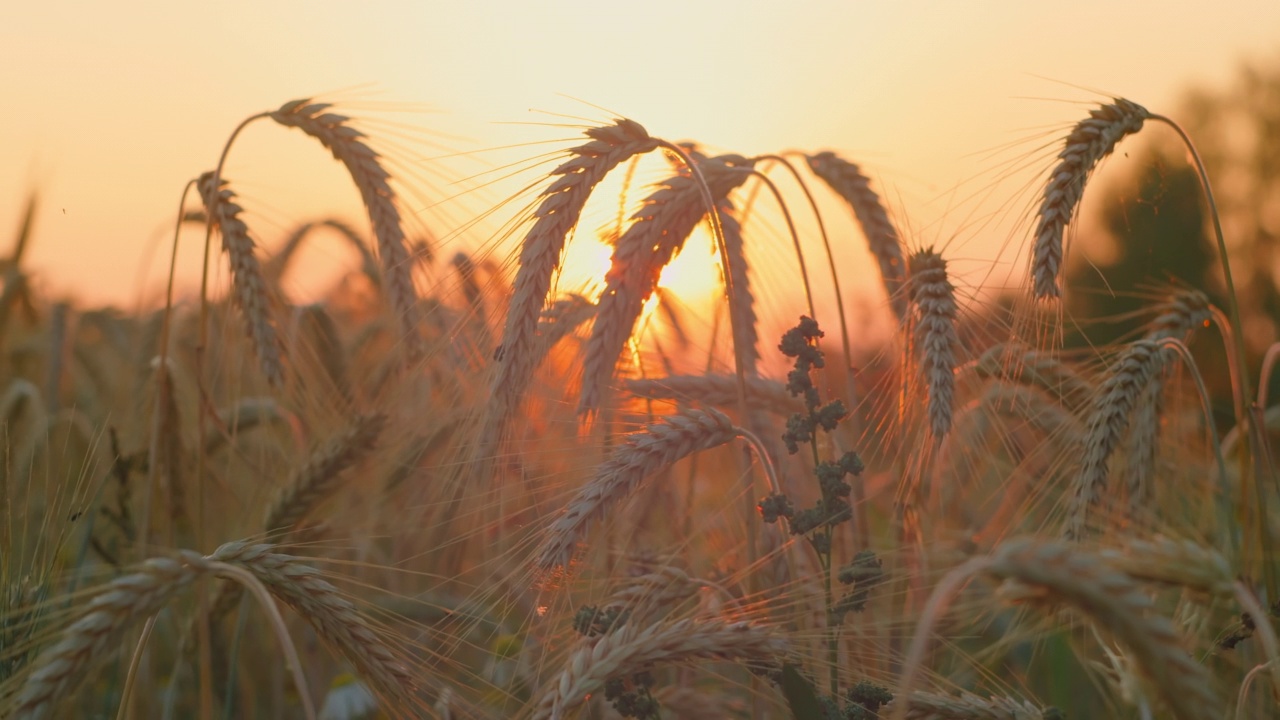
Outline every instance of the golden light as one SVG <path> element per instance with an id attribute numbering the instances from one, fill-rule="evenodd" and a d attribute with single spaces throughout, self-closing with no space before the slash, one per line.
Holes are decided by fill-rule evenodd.
<path id="1" fill-rule="evenodd" d="M 674 293 L 687 306 L 701 309 L 706 301 L 716 301 L 722 294 L 722 283 L 719 259 L 713 251 L 714 243 L 704 223 L 691 235 L 682 251 L 663 269 L 657 285 Z M 601 240 L 591 236 L 579 235 L 566 248 L 558 281 L 558 292 L 580 292 L 593 297 L 603 289 L 606 275 L 610 268 L 613 248 Z"/>

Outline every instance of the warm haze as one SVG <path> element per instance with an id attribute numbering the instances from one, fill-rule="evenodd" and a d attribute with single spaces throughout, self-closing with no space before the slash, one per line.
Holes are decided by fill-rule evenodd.
<path id="1" fill-rule="evenodd" d="M 151 298 L 165 275 L 166 244 L 182 183 L 214 165 L 224 140 L 238 120 L 292 98 L 318 94 L 344 101 L 349 114 L 397 123 L 429 134 L 440 146 L 408 143 L 422 157 L 572 137 L 577 130 L 540 127 L 564 114 L 599 122 L 614 112 L 635 118 L 656 135 L 749 154 L 790 149 L 839 148 L 874 172 L 887 199 L 926 244 L 958 237 L 959 257 L 993 258 L 1012 228 L 973 229 L 975 215 L 1021 213 L 1025 207 L 954 207 L 994 183 L 1000 162 L 1028 158 L 1087 106 L 1111 93 L 1164 109 L 1187 84 L 1223 82 L 1244 57 L 1268 57 L 1280 31 L 1280 5 L 1263 0 L 1214 4 L 1210 12 L 1199 3 L 1016 3 L 720 2 L 678 3 L 664 0 L 638 6 L 595 2 L 515 3 L 374 3 L 355 15 L 333 2 L 226 3 L 213 7 L 154 2 L 130 3 L 128 9 L 91 2 L 11 4 L 0 32 L 0 91 L 10 104 L 0 159 L 0 231 L 13 232 L 27 190 L 39 189 L 43 205 L 28 263 L 48 292 L 83 302 L 131 305 L 144 290 Z M 360 219 L 357 198 L 331 159 L 279 127 L 249 131 L 230 166 L 248 205 L 260 214 L 259 240 L 271 248 L 293 224 L 340 206 L 352 220 Z M 427 216 L 435 234 L 445 236 L 505 195 L 477 193 Z M 439 176 L 434 187 L 421 186 L 423 207 L 477 183 Z M 178 283 L 189 288 L 199 275 L 198 253 L 190 247 L 179 259 Z M 479 154 L 480 164 L 526 158 L 561 145 L 532 145 L 512 154 Z M 1008 188 L 1037 183 L 1049 156 L 1006 179 Z M 458 246 L 473 252 L 485 237 L 464 237 Z M 996 152 L 1018 138 L 1033 138 L 1010 151 Z M 346 258 L 336 250 L 317 267 Z"/>

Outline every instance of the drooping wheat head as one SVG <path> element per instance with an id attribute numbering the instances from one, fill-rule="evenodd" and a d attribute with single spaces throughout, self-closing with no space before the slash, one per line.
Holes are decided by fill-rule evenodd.
<path id="1" fill-rule="evenodd" d="M 1049 173 L 1039 209 L 1032 259 L 1033 296 L 1038 299 L 1059 298 L 1058 275 L 1062 266 L 1064 231 L 1073 218 L 1082 197 L 1087 179 L 1100 161 L 1112 152 L 1120 140 L 1141 130 L 1144 121 L 1151 116 L 1145 108 L 1128 100 L 1118 98 L 1093 110 L 1088 118 L 1079 122 L 1067 137 L 1057 163 Z"/>

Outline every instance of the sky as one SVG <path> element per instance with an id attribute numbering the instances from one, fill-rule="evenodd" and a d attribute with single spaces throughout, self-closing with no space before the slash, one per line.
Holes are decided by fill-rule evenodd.
<path id="1" fill-rule="evenodd" d="M 497 2 L 299 2 L 51 2 L 8 4 L 0 31 L 0 92 L 7 102 L 0 153 L 0 248 L 16 229 L 26 194 L 38 189 L 42 205 L 26 265 L 47 297 L 128 307 L 153 294 L 166 273 L 168 241 L 184 183 L 215 165 L 227 137 L 241 119 L 297 97 L 336 99 L 343 113 L 369 119 L 364 128 L 398 148 L 397 166 L 416 191 L 405 203 L 452 251 L 493 252 L 500 212 L 471 229 L 467 224 L 539 175 L 503 181 L 505 164 L 567 146 L 583 126 L 625 114 L 658 136 L 746 154 L 831 148 L 859 162 L 874 178 L 914 246 L 942 243 L 973 272 L 1001 253 L 1007 263 L 1012 232 L 981 221 L 989 216 L 1017 221 L 1052 158 L 1052 142 L 1101 99 L 1121 94 L 1158 111 L 1172 111 L 1189 85 L 1221 85 L 1248 59 L 1280 61 L 1280 3 L 1269 0 L 1222 2 L 943 2 L 842 0 L 827 2 Z M 260 244 L 271 249 L 298 222 L 333 215 L 361 221 L 357 196 L 329 154 L 297 132 L 261 123 L 239 138 L 227 165 Z M 334 242 L 319 247 L 294 282 L 303 294 L 354 261 Z M 199 238 L 188 232 L 178 256 L 178 284 L 188 288 L 200 278 Z"/>

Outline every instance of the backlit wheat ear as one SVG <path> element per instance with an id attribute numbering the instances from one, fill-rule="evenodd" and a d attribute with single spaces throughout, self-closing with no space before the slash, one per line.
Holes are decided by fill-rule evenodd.
<path id="1" fill-rule="evenodd" d="M 1107 482 L 1109 458 L 1129 425 L 1135 407 L 1141 395 L 1163 370 L 1166 355 L 1156 341 L 1140 340 L 1128 346 L 1099 387 L 1090 413 L 1082 450 L 1081 469 L 1071 497 L 1066 535 L 1067 539 L 1081 539 L 1087 530 L 1090 511 L 1102 502 Z M 1150 422 L 1150 416 L 1142 419 Z"/>
<path id="2" fill-rule="evenodd" d="M 205 173 L 199 179 L 198 188 L 207 211 L 213 214 L 213 221 L 221 233 L 223 248 L 230 260 L 233 291 L 246 323 L 247 331 L 256 352 L 263 375 L 273 388 L 283 387 L 284 372 L 280 357 L 280 343 L 276 329 L 271 319 L 270 302 L 259 262 L 254 253 L 254 243 L 249 235 L 247 226 L 240 217 L 242 209 L 235 201 L 235 194 L 222 183 L 223 187 L 213 188 L 213 173 Z"/>
<path id="3" fill-rule="evenodd" d="M 725 415 L 713 410 L 691 410 L 680 414 L 664 418 L 641 431 L 627 436 L 606 462 L 601 465 L 592 481 L 583 487 L 558 519 L 552 523 L 540 553 L 539 566 L 548 570 L 568 565 L 590 522 L 604 514 L 608 507 L 629 495 L 646 477 L 694 453 L 723 445 L 733 440 L 740 433 Z"/>
<path id="4" fill-rule="evenodd" d="M 378 437 L 386 423 L 386 415 L 375 414 L 358 416 L 346 430 L 313 453 L 303 465 L 294 471 L 269 509 L 264 524 L 264 531 L 276 542 L 283 542 L 299 530 L 302 523 L 317 506 L 331 496 L 336 489 L 342 473 L 359 462 L 373 451 Z M 208 616 L 211 623 L 219 620 L 233 610 L 240 600 L 242 587 L 233 583 L 223 583 L 211 604 Z"/>
<path id="5" fill-rule="evenodd" d="M 1163 410 L 1164 379 L 1158 372 L 1144 388 L 1134 410 L 1127 445 L 1127 470 L 1125 475 L 1130 517 L 1137 518 L 1150 511 L 1156 471 L 1160 424 L 1159 420 Z M 1193 330 L 1207 328 L 1213 317 L 1213 308 L 1207 296 L 1199 290 L 1186 289 L 1173 294 L 1161 304 L 1161 312 L 1150 324 L 1146 340 L 1157 341 L 1167 338 L 1184 340 Z"/>
<path id="6" fill-rule="evenodd" d="M 147 561 L 132 573 L 116 579 L 106 589 L 91 600 L 79 617 L 64 631 L 56 644 L 42 651 L 32 664 L 32 670 L 10 708 L 15 719 L 32 720 L 49 717 L 57 702 L 73 693 L 85 677 L 86 670 L 93 661 L 109 654 L 119 646 L 125 634 L 133 625 L 158 612 L 177 593 L 192 582 L 198 574 L 180 558 L 159 558 Z"/>
<path id="7" fill-rule="evenodd" d="M 687 169 L 664 181 L 659 188 L 645 199 L 632 224 L 616 242 L 593 330 L 584 354 L 582 387 L 579 408 L 579 414 L 590 414 L 599 409 L 617 363 L 647 300 L 653 293 L 661 271 L 683 247 L 685 241 L 707 214 L 707 206 L 697 181 Z M 750 177 L 750 161 L 734 154 L 701 161 L 698 166 L 718 207 L 727 202 L 726 195 Z"/>
<path id="8" fill-rule="evenodd" d="M 907 299 L 902 291 L 906 268 L 899 236 L 877 194 L 870 186 L 870 180 L 862 172 L 860 167 L 827 150 L 805 158 L 811 170 L 850 206 L 866 238 L 870 250 L 879 264 L 881 276 L 892 310 L 900 322 L 906 319 Z"/>
<path id="9" fill-rule="evenodd" d="M 1093 393 L 1093 386 L 1088 380 L 1054 354 L 1015 344 L 998 344 L 987 350 L 974 365 L 974 371 L 980 378 L 1006 380 L 1038 389 L 1061 403 L 1064 408 L 1073 413 L 1079 410 Z"/>
<path id="10" fill-rule="evenodd" d="M 570 149 L 571 158 L 550 173 L 556 179 L 547 189 L 533 215 L 536 220 L 521 244 L 519 264 L 500 346 L 495 355 L 499 362 L 493 382 L 487 434 L 501 434 L 509 415 L 514 412 L 532 379 L 536 366 L 533 362 L 539 316 L 543 308 L 569 232 L 575 225 L 592 190 L 612 170 L 631 157 L 654 150 L 660 145 L 640 124 L 630 120 L 621 119 L 608 126 L 586 130 L 590 142 Z M 487 437 L 481 443 L 492 444 L 497 438 Z"/>
<path id="11" fill-rule="evenodd" d="M 389 182 L 391 177 L 382 164 L 380 156 L 365 142 L 366 135 L 350 125 L 350 117 L 328 112 L 331 105 L 304 99 L 288 102 L 268 116 L 281 125 L 297 128 L 316 139 L 345 166 L 360 194 L 369 216 L 377 242 L 384 275 L 388 300 L 399 321 L 410 352 L 416 356 L 421 350 L 421 330 L 418 326 L 416 291 L 413 284 L 412 269 L 395 192 Z"/>
<path id="12" fill-rule="evenodd" d="M 945 259 L 930 249 L 917 252 L 910 258 L 908 283 L 910 299 L 915 309 L 913 340 L 916 354 L 928 391 L 928 411 L 933 437 L 941 441 L 950 430 L 952 422 L 956 357 L 958 338 L 955 325 L 957 310 L 953 287 L 948 278 Z"/>
<path id="13" fill-rule="evenodd" d="M 736 408 L 738 403 L 738 387 L 737 378 L 731 375 L 681 375 L 653 378 L 625 379 L 622 387 L 633 396 L 651 399 L 672 400 L 684 403 L 696 403 L 723 408 Z M 791 394 L 784 384 L 778 381 L 759 377 L 747 377 L 745 381 L 746 397 L 748 409 L 788 415 L 804 410 L 803 400 Z"/>
<path id="14" fill-rule="evenodd" d="M 757 364 L 760 358 L 758 350 L 758 324 L 742 227 L 735 214 L 733 205 L 726 200 L 719 203 L 717 209 L 726 252 L 726 261 L 730 276 L 734 299 L 729 305 L 729 312 L 737 316 L 730 324 L 734 335 L 733 348 L 740 355 L 742 368 L 746 376 L 753 377 L 758 374 Z"/>
<path id="15" fill-rule="evenodd" d="M 329 228 L 345 240 L 361 257 L 361 270 L 375 286 L 381 285 L 381 275 L 375 259 L 367 247 L 365 241 L 355 230 L 345 223 L 336 219 L 326 219 L 321 221 L 304 223 L 293 230 L 279 249 L 264 263 L 264 275 L 275 283 L 278 283 L 302 244 L 315 230 Z"/>
<path id="16" fill-rule="evenodd" d="M 542 693 L 532 716 L 532 720 L 561 720 L 567 711 L 586 701 L 590 695 L 601 690 L 607 680 L 640 670 L 658 663 L 677 663 L 700 659 L 740 659 L 766 665 L 776 665 L 788 650 L 787 642 L 770 629 L 741 622 L 732 623 L 716 620 L 687 620 L 660 622 L 643 628 L 629 624 L 589 642 L 570 656 L 564 670 Z"/>
<path id="17" fill-rule="evenodd" d="M 91 663 L 113 652 L 133 625 L 159 612 L 178 593 L 203 574 L 217 571 L 217 563 L 239 566 L 253 574 L 277 599 L 292 607 L 383 696 L 400 708 L 407 707 L 414 687 L 406 669 L 383 644 L 351 604 L 314 570 L 289 556 L 272 553 L 271 546 L 228 543 L 206 558 L 185 550 L 175 557 L 150 559 L 129 574 L 118 578 L 93 598 L 55 644 L 42 652 L 32 664 L 32 670 L 9 709 L 17 719 L 32 720 L 49 717 L 57 702 L 75 692 Z"/>
<path id="18" fill-rule="evenodd" d="M 570 294 L 555 301 L 541 313 L 537 331 L 536 362 L 540 363 L 558 343 L 595 315 L 596 307 L 589 299 L 577 294 Z"/>
<path id="19" fill-rule="evenodd" d="M 1089 118 L 1079 122 L 1065 140 L 1065 146 L 1058 156 L 1059 161 L 1050 172 L 1043 194 L 1039 210 L 1032 260 L 1033 294 L 1036 299 L 1049 299 L 1059 297 L 1058 275 L 1063 261 L 1063 240 L 1065 228 L 1071 221 L 1081 200 L 1087 179 L 1100 161 L 1114 150 L 1117 143 L 1126 136 L 1140 131 L 1145 120 L 1152 116 L 1144 107 L 1127 100 L 1118 98 L 1091 111 Z"/>
<path id="20" fill-rule="evenodd" d="M 387 416 L 380 414 L 358 416 L 346 430 L 320 448 L 299 468 L 293 473 L 285 485 L 280 496 L 272 505 L 267 515 L 264 527 L 268 534 L 285 533 L 296 529 L 312 510 L 331 495 L 336 488 L 337 481 L 343 472 L 358 463 L 373 452 L 376 441 L 386 424 Z"/>
<path id="21" fill-rule="evenodd" d="M 407 668 L 375 633 L 366 620 L 335 586 L 320 577 L 319 571 L 290 556 L 273 552 L 271 545 L 253 545 L 239 542 L 225 544 L 209 556 L 210 560 L 243 566 L 262 582 L 277 599 L 294 609 L 330 647 L 352 665 L 361 678 L 371 686 L 380 697 L 388 701 L 382 710 L 392 716 L 412 706 L 417 684 Z"/>
<path id="22" fill-rule="evenodd" d="M 1004 697 L 983 698 L 973 693 L 963 692 L 955 696 L 916 691 L 911 693 L 904 718 L 908 720 L 1042 720 L 1052 716 L 1048 710 L 1039 708 L 1028 702 Z M 903 702 L 895 699 L 880 712 L 880 717 L 888 717 Z"/>
<path id="23" fill-rule="evenodd" d="M 1213 306 L 1206 294 L 1199 290 L 1193 289 L 1183 289 L 1169 296 L 1159 306 L 1160 312 L 1148 327 L 1147 339 L 1158 340 L 1169 338 L 1185 340 L 1188 334 L 1196 330 L 1208 328 L 1213 318 Z"/>
<path id="24" fill-rule="evenodd" d="M 1149 678 L 1153 687 L 1163 699 L 1167 711 L 1180 720 L 1207 720 L 1221 717 L 1221 702 L 1216 698 L 1209 670 L 1192 657 L 1171 621 L 1156 611 L 1152 598 L 1129 576 L 1108 566 L 1106 562 L 1074 545 L 1011 540 L 998 548 L 986 570 L 1016 584 L 1001 588 L 1005 596 L 1038 604 L 1066 602 L 1086 614 L 1127 649 L 1139 670 Z"/>

